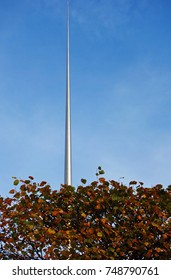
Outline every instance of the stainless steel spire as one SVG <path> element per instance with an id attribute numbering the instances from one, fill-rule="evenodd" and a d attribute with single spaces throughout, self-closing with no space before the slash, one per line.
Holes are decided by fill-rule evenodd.
<path id="1" fill-rule="evenodd" d="M 67 0 L 67 18 L 66 22 L 67 22 L 66 26 L 67 28 L 66 33 L 67 31 L 66 42 L 66 115 L 65 134 L 65 179 L 64 177 L 65 184 L 70 185 L 72 184 L 72 159 L 71 140 L 71 110 L 70 91 L 70 14 L 69 16 L 70 9 L 70 5 L 69 0 Z"/>

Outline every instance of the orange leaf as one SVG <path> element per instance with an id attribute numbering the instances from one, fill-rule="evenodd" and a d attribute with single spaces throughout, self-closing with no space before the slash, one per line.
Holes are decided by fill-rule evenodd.
<path id="1" fill-rule="evenodd" d="M 155 251 L 158 253 L 162 252 L 163 250 L 161 248 L 157 247 L 156 249 L 155 247 Z"/>
<path id="2" fill-rule="evenodd" d="M 43 237 L 42 238 L 41 236 L 40 241 L 42 244 L 45 240 L 45 238 Z"/>
<path id="3" fill-rule="evenodd" d="M 53 211 L 52 214 L 54 216 L 56 216 L 60 213 L 57 211 Z"/>
<path id="4" fill-rule="evenodd" d="M 105 178 L 99 178 L 99 182 L 103 184 L 105 182 Z"/>
<path id="5" fill-rule="evenodd" d="M 86 218 L 87 215 L 84 213 L 81 214 L 82 217 Z"/>
<path id="6" fill-rule="evenodd" d="M 47 182 L 46 181 L 42 181 L 40 184 L 40 186 L 44 186 Z"/>
<path id="7" fill-rule="evenodd" d="M 13 189 L 9 191 L 10 194 L 14 194 L 15 192 L 15 190 Z"/>
<path id="8" fill-rule="evenodd" d="M 167 234 L 162 234 L 162 237 L 165 239 L 167 239 L 168 235 L 167 237 Z"/>
<path id="9" fill-rule="evenodd" d="M 43 201 L 40 197 L 38 200 L 38 203 L 42 203 Z"/>
<path id="10" fill-rule="evenodd" d="M 88 231 L 89 234 L 93 234 L 94 233 L 94 229 L 93 228 L 89 228 Z"/>

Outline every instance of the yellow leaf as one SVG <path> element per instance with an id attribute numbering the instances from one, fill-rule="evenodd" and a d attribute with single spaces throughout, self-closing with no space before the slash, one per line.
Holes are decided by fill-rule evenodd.
<path id="1" fill-rule="evenodd" d="M 85 218 L 87 215 L 84 213 L 82 213 L 81 216 Z"/>
<path id="2" fill-rule="evenodd" d="M 151 224 L 159 230 L 162 231 L 162 227 L 154 222 Z"/>
<path id="3" fill-rule="evenodd" d="M 29 229 L 31 230 L 35 227 L 33 225 L 29 225 Z"/>
<path id="4" fill-rule="evenodd" d="M 57 211 L 61 214 L 63 214 L 65 212 L 61 209 L 60 209 Z"/>
<path id="5" fill-rule="evenodd" d="M 102 237 L 103 233 L 102 235 L 102 232 L 98 232 L 97 235 L 98 237 Z"/>
<path id="6" fill-rule="evenodd" d="M 49 234 L 55 234 L 56 233 L 55 230 L 49 228 L 48 231 Z"/>
<path id="7" fill-rule="evenodd" d="M 159 253 L 162 252 L 162 249 L 158 247 L 154 249 L 156 250 L 155 251 Z"/>
<path id="8" fill-rule="evenodd" d="M 106 218 L 102 218 L 101 221 L 103 224 L 107 222 L 108 220 Z"/>

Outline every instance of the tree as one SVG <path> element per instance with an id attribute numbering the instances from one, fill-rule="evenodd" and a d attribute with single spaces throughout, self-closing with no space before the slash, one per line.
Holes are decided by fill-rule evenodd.
<path id="1" fill-rule="evenodd" d="M 99 176 L 104 173 L 99 166 L 98 179 L 87 186 L 80 185 L 76 190 L 73 186 L 62 185 L 60 190 L 52 190 L 48 184 L 44 181 L 38 184 L 32 181 L 35 179 L 30 175 L 28 180 L 19 180 L 15 178 L 14 185 L 20 185 L 19 190 L 12 189 L 10 192 L 10 197 L 4 198 L 0 197 L 0 259 L 66 259 L 85 260 L 100 259 L 104 260 L 145 259 L 171 259 L 171 188 L 164 189 L 162 185 L 157 185 L 151 188 L 145 188 L 142 182 L 138 183 L 134 181 L 130 182 L 129 186 L 125 186 L 113 180 L 109 181 Z M 82 178 L 82 183 L 86 185 L 86 180 Z"/>

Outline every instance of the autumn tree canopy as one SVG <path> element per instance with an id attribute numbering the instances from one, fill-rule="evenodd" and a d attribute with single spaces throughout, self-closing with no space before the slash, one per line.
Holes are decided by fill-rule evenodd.
<path id="1" fill-rule="evenodd" d="M 0 197 L 0 260 L 10 259 L 14 260 L 19 259 L 47 259 L 51 260 L 54 259 L 63 260 L 67 259 L 80 260 L 144 260 L 156 259 L 160 260 L 171 259 L 171 187 L 164 189 L 162 185 L 157 185 L 151 188 L 144 187 L 142 182 L 137 183 L 133 181 L 127 186 L 113 180 L 108 181 L 101 177 L 104 172 L 99 168 L 97 180 L 86 186 L 86 180 L 82 179 L 82 185 L 77 188 L 63 184 L 59 190 L 52 190 L 50 186 L 44 181 L 38 184 L 34 182 L 34 178 L 30 175 L 28 180 L 19 180 L 15 178 L 14 182 L 15 188 L 10 191 L 10 196 L 6 198 Z"/>

